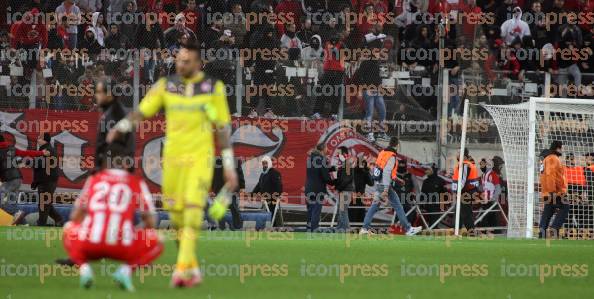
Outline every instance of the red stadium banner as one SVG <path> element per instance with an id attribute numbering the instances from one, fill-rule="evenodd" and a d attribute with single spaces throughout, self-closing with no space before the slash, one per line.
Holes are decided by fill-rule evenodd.
<path id="1" fill-rule="evenodd" d="M 279 170 L 282 176 L 284 190 L 290 203 L 298 203 L 305 183 L 306 159 L 309 151 L 321 142 L 325 143 L 330 151 L 332 164 L 337 164 L 337 148 L 345 145 L 356 155 L 362 154 L 373 159 L 381 149 L 370 143 L 351 126 L 340 122 L 324 120 L 269 119 L 257 118 L 233 118 L 233 127 L 232 140 L 236 156 L 243 158 L 243 169 L 246 180 L 246 191 L 251 191 L 256 184 L 261 173 L 261 160 L 265 155 L 271 157 L 275 168 Z M 24 149 L 35 149 L 38 132 L 50 132 L 53 144 L 58 151 L 60 175 L 58 186 L 62 188 L 80 189 L 95 164 L 94 154 L 98 128 L 99 112 L 53 111 L 33 109 L 19 112 L 0 112 L 0 130 L 6 133 L 4 138 L 11 138 L 17 148 Z M 136 172 L 148 182 L 152 192 L 158 193 L 161 176 L 160 154 L 164 137 L 165 121 L 161 116 L 141 123 L 136 133 Z M 422 167 L 415 161 L 409 160 L 409 170 L 418 175 L 423 176 Z M 29 184 L 32 179 L 32 170 L 25 166 L 22 170 L 24 183 Z"/>

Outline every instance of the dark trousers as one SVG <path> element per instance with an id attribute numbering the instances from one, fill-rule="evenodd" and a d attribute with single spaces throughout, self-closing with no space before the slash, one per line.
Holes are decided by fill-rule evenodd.
<path id="1" fill-rule="evenodd" d="M 307 198 L 306 209 L 307 207 L 307 227 L 308 231 L 315 231 L 319 226 L 320 219 L 322 207 L 321 199 L 318 201 L 316 194 L 310 194 Z"/>
<path id="2" fill-rule="evenodd" d="M 474 221 L 473 216 L 472 203 L 474 199 L 477 195 L 477 190 L 470 191 L 466 191 L 462 192 L 461 204 L 460 209 L 460 216 L 461 226 L 463 225 L 467 230 L 474 229 Z"/>
<path id="3" fill-rule="evenodd" d="M 320 89 L 318 89 L 319 93 L 314 106 L 314 113 L 318 113 L 324 115 L 338 114 L 339 105 L 344 95 L 344 77 L 345 73 L 340 71 L 325 71 L 320 80 Z M 325 108 L 326 103 L 330 103 L 330 111 L 326 113 Z"/>
<path id="4" fill-rule="evenodd" d="M 52 181 L 50 182 L 45 182 L 38 185 L 38 198 L 39 216 L 38 220 L 37 225 L 42 226 L 46 226 L 48 216 L 53 219 L 57 226 L 61 226 L 63 223 L 62 217 L 59 215 L 53 205 L 54 201 L 54 193 L 57 187 L 57 181 Z"/>
<path id="5" fill-rule="evenodd" d="M 539 228 L 539 236 L 542 237 L 546 236 L 550 221 L 554 214 L 556 210 L 558 210 L 554 220 L 551 226 L 551 228 L 557 231 L 560 229 L 565 222 L 569 212 L 570 207 L 566 200 L 558 196 L 548 196 L 544 198 L 544 208 L 543 212 L 541 216 Z"/>
<path id="6" fill-rule="evenodd" d="M 233 194 L 232 199 L 232 200 L 229 206 L 229 209 L 231 213 L 231 229 L 235 230 L 243 228 L 242 227 L 242 223 L 239 206 L 238 201 L 238 197 L 234 195 Z M 226 221 L 222 220 L 219 223 L 219 228 L 225 228 L 225 222 Z"/>

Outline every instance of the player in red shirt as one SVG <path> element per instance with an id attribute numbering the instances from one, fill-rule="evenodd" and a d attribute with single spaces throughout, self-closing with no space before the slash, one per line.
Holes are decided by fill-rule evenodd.
<path id="1" fill-rule="evenodd" d="M 504 162 L 502 158 L 498 156 L 494 156 L 492 160 L 492 165 L 493 167 L 483 174 L 482 178 L 483 194 L 483 199 L 487 202 L 482 206 L 485 208 L 489 208 L 494 201 L 498 201 L 501 195 L 501 191 L 502 183 L 501 173 Z M 483 224 L 488 227 L 497 225 L 497 218 L 495 213 L 491 212 L 484 217 Z"/>
<path id="2" fill-rule="evenodd" d="M 110 166 L 88 178 L 79 197 L 76 201 L 71 216 L 71 221 L 64 226 L 64 246 L 71 260 L 80 267 L 80 282 L 82 287 L 89 288 L 93 281 L 93 272 L 88 262 L 105 258 L 124 262 L 113 275 L 114 280 L 125 290 L 134 291 L 131 279 L 131 272 L 139 266 L 145 265 L 153 261 L 161 254 L 163 247 L 155 230 L 155 211 L 151 195 L 145 182 L 140 178 L 128 172 L 122 155 L 114 154 L 120 150 L 111 145 L 111 159 L 107 158 L 104 165 Z M 133 227 L 135 211 L 139 211 L 144 227 L 140 228 Z"/>

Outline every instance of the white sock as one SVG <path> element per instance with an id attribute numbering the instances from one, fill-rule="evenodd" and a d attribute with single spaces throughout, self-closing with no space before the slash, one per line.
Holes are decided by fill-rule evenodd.
<path id="1" fill-rule="evenodd" d="M 79 269 L 81 277 L 82 276 L 92 276 L 93 274 L 93 273 L 92 269 L 88 263 L 83 263 L 80 267 Z"/>
<path id="2" fill-rule="evenodd" d="M 126 264 L 122 264 L 119 268 L 118 271 L 124 275 L 126 276 L 130 276 L 132 271 L 131 267 L 130 266 Z"/>

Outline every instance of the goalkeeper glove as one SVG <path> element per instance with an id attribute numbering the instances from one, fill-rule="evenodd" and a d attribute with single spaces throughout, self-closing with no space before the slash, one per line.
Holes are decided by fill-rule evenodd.
<path id="1" fill-rule="evenodd" d="M 208 210 L 209 217 L 216 221 L 218 221 L 222 219 L 226 213 L 228 207 L 230 202 L 230 195 L 226 184 L 219 192 L 214 199 L 212 204 Z"/>

